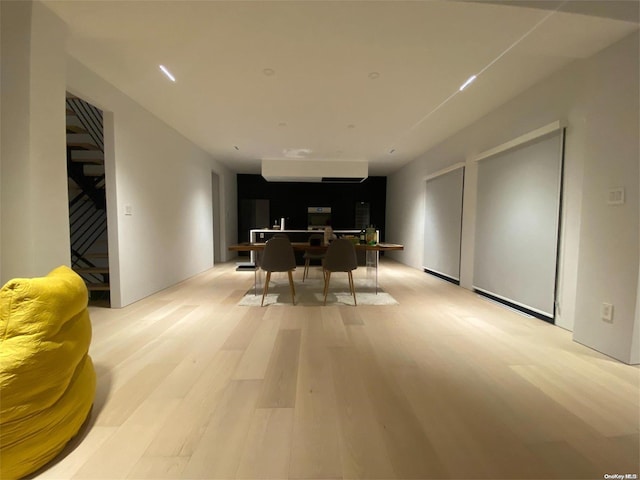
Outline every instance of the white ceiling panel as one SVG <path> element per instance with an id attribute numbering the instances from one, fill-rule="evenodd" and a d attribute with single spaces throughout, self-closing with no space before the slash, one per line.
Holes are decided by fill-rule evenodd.
<path id="1" fill-rule="evenodd" d="M 306 149 L 305 159 L 333 161 L 341 160 L 370 162 L 369 175 L 387 175 L 452 134 L 575 59 L 588 57 L 638 28 L 637 2 L 592 1 L 583 6 L 573 2 L 544 1 L 529 8 L 532 2 L 375 1 L 44 1 L 69 27 L 68 53 L 234 170 L 243 173 L 260 173 L 261 160 L 284 158 L 290 149 Z M 457 94 L 458 88 L 470 75 L 481 72 L 474 85 Z M 167 66 L 178 80 L 172 84 L 159 70 L 160 63 Z"/>

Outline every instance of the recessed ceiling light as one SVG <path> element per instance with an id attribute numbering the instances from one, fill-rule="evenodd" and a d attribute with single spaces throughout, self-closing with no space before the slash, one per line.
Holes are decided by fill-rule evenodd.
<path id="1" fill-rule="evenodd" d="M 389 154 L 392 154 L 396 151 L 395 148 L 392 148 L 389 152 Z"/>
<path id="2" fill-rule="evenodd" d="M 266 76 L 272 76 L 275 74 L 275 70 L 271 68 L 267 68 L 263 69 L 263 74 Z"/>
<path id="3" fill-rule="evenodd" d="M 239 151 L 239 147 L 236 145 L 235 144 L 234 149 Z"/>
<path id="4" fill-rule="evenodd" d="M 347 125 L 347 128 L 352 129 L 356 128 L 355 127 L 355 125 L 354 124 L 351 124 Z"/>
<path id="5" fill-rule="evenodd" d="M 380 73 L 375 71 L 374 72 L 370 72 L 368 75 L 369 78 L 373 80 L 378 79 L 380 77 Z"/>
<path id="6" fill-rule="evenodd" d="M 474 82 L 477 77 L 476 75 L 472 75 L 472 76 L 468 78 L 464 84 L 459 87 L 459 91 L 462 91 L 473 82 Z"/>
<path id="7" fill-rule="evenodd" d="M 287 123 L 285 122 L 282 122 L 278 123 L 278 126 L 281 127 L 286 127 L 287 125 Z"/>
<path id="8" fill-rule="evenodd" d="M 171 73 L 165 66 L 161 65 L 159 65 L 160 70 L 173 82 L 177 81 L 176 80 L 174 76 Z"/>

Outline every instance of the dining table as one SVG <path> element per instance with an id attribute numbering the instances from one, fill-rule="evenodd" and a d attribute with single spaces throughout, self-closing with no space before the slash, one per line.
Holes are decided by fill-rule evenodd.
<path id="1" fill-rule="evenodd" d="M 404 250 L 404 245 L 400 244 L 381 242 L 371 244 L 361 243 L 354 243 L 355 251 L 365 251 L 366 266 L 374 269 L 375 273 L 375 292 L 378 293 L 378 269 L 380 252 Z M 266 244 L 265 242 L 242 242 L 244 243 L 233 244 L 228 247 L 228 251 L 243 252 L 255 252 L 259 255 L 264 249 Z M 326 244 L 313 245 L 308 242 L 291 242 L 294 251 L 317 253 L 325 252 L 330 246 Z M 259 264 L 253 265 L 254 272 L 258 272 Z M 257 275 L 254 279 L 254 291 L 257 285 Z"/>

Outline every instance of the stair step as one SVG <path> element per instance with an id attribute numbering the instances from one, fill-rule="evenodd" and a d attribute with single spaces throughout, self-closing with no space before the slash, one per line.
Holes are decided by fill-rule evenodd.
<path id="1" fill-rule="evenodd" d="M 72 116 L 76 116 L 76 113 L 71 109 L 67 108 L 66 111 L 66 115 Z"/>
<path id="2" fill-rule="evenodd" d="M 67 133 L 72 134 L 88 134 L 88 131 L 82 127 L 77 125 L 67 125 L 66 128 Z"/>
<path id="3" fill-rule="evenodd" d="M 105 172 L 104 165 L 98 164 L 85 164 L 83 167 L 83 172 L 85 176 L 89 176 L 96 177 L 105 175 Z"/>
<path id="4" fill-rule="evenodd" d="M 66 144 L 79 144 L 98 145 L 93 139 L 89 133 L 80 131 L 81 132 L 76 132 L 67 130 L 66 135 Z M 80 150 L 80 148 L 76 148 L 75 151 Z M 75 126 L 70 126 L 67 128 L 72 128 Z"/>
<path id="5" fill-rule="evenodd" d="M 75 188 L 73 192 L 72 191 L 74 197 L 80 194 L 81 193 L 85 193 L 86 197 L 84 200 L 86 202 L 90 201 L 90 198 L 86 191 L 79 187 L 78 187 L 76 188 Z M 105 192 L 102 192 L 106 194 L 106 192 L 104 183 L 100 184 L 98 184 L 93 186 L 94 190 L 98 191 L 105 191 Z"/>
<path id="6" fill-rule="evenodd" d="M 99 147 L 93 144 L 82 142 L 67 142 L 67 148 L 69 148 L 73 150 L 95 150 L 100 151 Z"/>
<path id="7" fill-rule="evenodd" d="M 86 283 L 86 286 L 89 291 L 109 291 L 111 286 L 107 283 Z"/>
<path id="8" fill-rule="evenodd" d="M 80 163 L 93 164 L 100 165 L 104 164 L 104 159 L 102 158 L 71 158 L 71 161 L 75 163 Z"/>
<path id="9" fill-rule="evenodd" d="M 109 272 L 109 268 L 107 267 L 74 267 L 73 269 L 76 273 L 93 274 L 108 274 Z"/>

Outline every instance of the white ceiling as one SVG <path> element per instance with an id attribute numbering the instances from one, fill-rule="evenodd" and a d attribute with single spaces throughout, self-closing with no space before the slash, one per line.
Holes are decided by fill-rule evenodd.
<path id="1" fill-rule="evenodd" d="M 261 159 L 287 159 L 298 162 L 347 160 L 369 162 L 369 175 L 387 175 L 569 62 L 590 56 L 638 28 L 638 1 L 509 1 L 503 2 L 413 1 L 46 1 L 47 5 L 69 25 L 68 53 L 238 173 L 260 173 Z M 457 89 L 470 75 L 481 73 L 475 83 L 461 93 Z M 173 84 L 159 71 L 159 63 L 168 67 L 178 80 Z"/>

